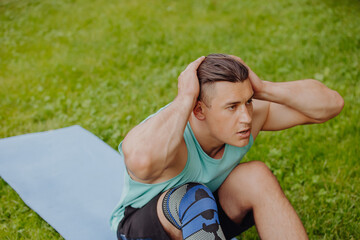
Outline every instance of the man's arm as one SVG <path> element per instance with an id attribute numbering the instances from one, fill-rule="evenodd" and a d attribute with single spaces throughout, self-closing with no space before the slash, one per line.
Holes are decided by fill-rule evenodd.
<path id="1" fill-rule="evenodd" d="M 178 79 L 178 94 L 174 101 L 166 108 L 153 117 L 132 129 L 127 135 L 123 141 L 122 148 L 127 169 L 131 177 L 139 181 L 147 183 L 151 183 L 155 181 L 160 177 L 164 170 L 171 166 L 181 153 L 181 146 L 186 147 L 184 143 L 183 135 L 186 124 L 193 109 L 199 93 L 199 85 L 196 70 L 205 57 L 202 57 L 190 64 L 180 75 Z"/>
<path id="2" fill-rule="evenodd" d="M 247 66 L 249 70 L 249 76 L 253 89 L 255 93 L 254 98 L 262 101 L 254 101 L 254 117 L 255 137 L 260 130 L 269 131 L 281 130 L 302 124 L 321 123 L 326 121 L 338 115 L 341 111 L 344 105 L 344 100 L 337 92 L 326 87 L 325 85 L 318 81 L 310 79 L 287 82 L 273 82 L 263 81 Z M 239 57 L 234 58 L 245 64 Z"/>
<path id="3" fill-rule="evenodd" d="M 341 96 L 335 91 L 328 88 L 323 84 L 315 80 L 307 79 L 308 80 L 303 80 L 288 82 L 276 83 L 263 81 L 262 90 L 258 92 L 257 97 L 259 99 L 269 101 L 269 105 L 266 120 L 263 125 L 261 130 L 270 131 L 281 130 L 303 124 L 322 123 L 338 115 L 343 108 L 344 102 Z"/>

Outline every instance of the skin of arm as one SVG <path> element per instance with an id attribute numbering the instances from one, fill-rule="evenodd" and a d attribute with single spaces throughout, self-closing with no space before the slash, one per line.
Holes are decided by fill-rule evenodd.
<path id="1" fill-rule="evenodd" d="M 321 123 L 325 122 L 338 115 L 344 107 L 344 101 L 338 92 L 330 89 L 317 80 L 309 79 L 287 82 L 271 82 L 261 80 L 239 57 L 231 56 L 242 63 L 248 68 L 250 81 L 255 94 L 254 106 L 253 135 L 255 138 L 260 131 L 272 131 L 283 130 L 295 126 L 304 124 Z"/>
<path id="2" fill-rule="evenodd" d="M 186 153 L 186 147 L 183 135 L 186 124 L 195 105 L 199 92 L 199 85 L 196 73 L 197 68 L 204 59 L 204 57 L 200 57 L 189 65 L 180 75 L 178 79 L 178 94 L 174 101 L 166 108 L 153 117 L 132 129 L 127 135 L 124 140 L 122 146 L 125 162 L 129 175 L 135 180 L 146 183 L 154 183 L 160 180 L 164 170 L 177 164 L 185 164 L 187 159 Z M 186 160 L 184 161 L 176 161 L 180 158 Z"/>

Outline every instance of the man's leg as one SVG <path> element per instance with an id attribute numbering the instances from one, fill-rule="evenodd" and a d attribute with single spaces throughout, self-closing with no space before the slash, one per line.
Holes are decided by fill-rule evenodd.
<path id="1" fill-rule="evenodd" d="M 256 227 L 261 239 L 308 239 L 306 232 L 298 216 L 283 192 L 276 178 L 264 163 L 257 161 L 239 164 L 230 174 L 218 190 L 219 200 L 224 211 L 235 223 L 240 223 L 248 211 L 253 210 Z"/>
<path id="2" fill-rule="evenodd" d="M 219 199 L 221 206 L 230 219 L 236 223 L 241 223 L 247 213 L 252 210 L 254 215 L 256 226 L 259 234 L 262 239 L 308 239 L 304 228 L 298 216 L 283 192 L 277 180 L 264 163 L 256 161 L 246 163 L 242 163 L 235 168 L 220 187 L 218 191 Z M 173 239 L 182 239 L 182 235 L 181 231 L 172 225 L 163 214 L 162 207 L 162 203 L 166 192 L 161 195 L 158 202 L 157 211 L 161 223 L 168 235 Z"/>
<path id="3" fill-rule="evenodd" d="M 162 212 L 165 216 L 167 222 L 171 222 L 172 225 L 180 231 L 181 229 L 181 235 L 178 236 L 178 232 L 171 228 L 169 230 L 169 224 L 164 226 L 165 231 L 174 239 L 176 239 L 182 235 L 182 239 L 192 240 L 205 239 L 225 240 L 225 237 L 219 223 L 218 210 L 216 200 L 211 191 L 204 185 L 197 183 L 188 183 L 170 190 L 159 199 L 158 203 L 160 203 L 162 198 Z M 161 212 L 157 214 L 162 216 Z M 160 218 L 160 222 L 162 222 L 161 217 Z"/>

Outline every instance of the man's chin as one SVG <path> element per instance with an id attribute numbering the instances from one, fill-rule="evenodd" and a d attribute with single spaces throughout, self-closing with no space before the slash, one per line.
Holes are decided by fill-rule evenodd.
<path id="1" fill-rule="evenodd" d="M 243 139 L 239 141 L 240 140 L 236 141 L 233 142 L 228 144 L 236 147 L 244 147 L 248 145 L 250 140 L 250 138 L 246 138 L 248 139 Z"/>

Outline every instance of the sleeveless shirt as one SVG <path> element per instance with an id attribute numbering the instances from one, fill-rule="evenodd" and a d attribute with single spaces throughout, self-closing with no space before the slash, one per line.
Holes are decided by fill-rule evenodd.
<path id="1" fill-rule="evenodd" d="M 221 159 L 213 159 L 204 152 L 194 135 L 189 122 L 188 121 L 184 133 L 184 137 L 187 148 L 188 154 L 187 162 L 184 168 L 180 174 L 166 181 L 160 183 L 150 184 L 142 183 L 135 181 L 131 178 L 126 170 L 124 172 L 124 184 L 120 200 L 113 212 L 110 220 L 111 230 L 116 231 L 119 223 L 124 216 L 125 207 L 130 206 L 134 208 L 141 208 L 153 198 L 160 193 L 165 191 L 173 187 L 176 187 L 189 182 L 196 182 L 204 184 L 213 192 L 218 189 L 230 173 L 240 162 L 243 157 L 249 150 L 253 143 L 253 138 L 251 134 L 248 145 L 241 147 L 236 147 L 231 145 L 225 144 L 225 149 Z M 122 156 L 122 141 L 119 146 L 119 151 Z M 145 121 L 166 107 L 166 106 L 156 113 L 148 117 Z"/>

